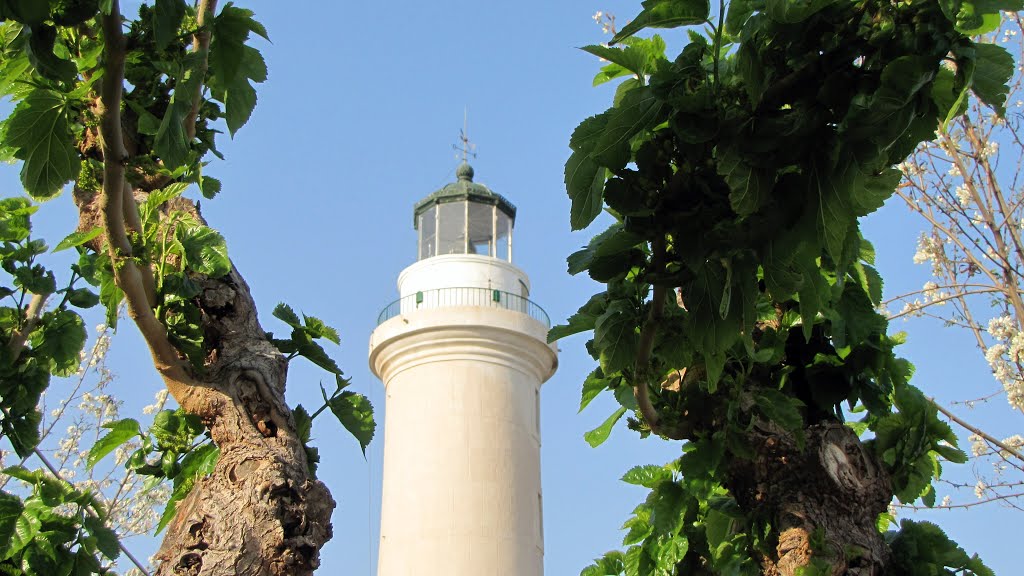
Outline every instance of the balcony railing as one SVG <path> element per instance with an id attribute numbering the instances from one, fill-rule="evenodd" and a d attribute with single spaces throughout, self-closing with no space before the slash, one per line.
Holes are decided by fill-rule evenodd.
<path id="1" fill-rule="evenodd" d="M 485 288 L 455 287 L 422 291 L 407 296 L 393 302 L 382 310 L 377 321 L 378 325 L 396 316 L 413 312 L 422 309 L 428 309 L 463 306 L 486 307 L 499 308 L 524 313 L 550 328 L 550 320 L 547 314 L 539 305 L 524 297 L 504 291 Z"/>

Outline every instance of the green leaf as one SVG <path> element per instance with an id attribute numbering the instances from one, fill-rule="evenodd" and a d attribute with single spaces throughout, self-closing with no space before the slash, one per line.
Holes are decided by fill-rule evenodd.
<path id="1" fill-rule="evenodd" d="M 31 231 L 30 215 L 38 210 L 38 206 L 33 206 L 27 198 L 15 197 L 0 200 L 0 241 L 20 242 L 28 237 Z"/>
<path id="2" fill-rule="evenodd" d="M 298 354 L 306 358 L 318 366 L 331 373 L 337 375 L 341 375 L 342 371 L 335 361 L 328 355 L 320 345 L 312 341 L 302 330 L 295 330 L 293 334 L 292 342 L 296 344 L 296 350 Z M 297 336 L 296 332 L 303 334 L 304 340 L 297 340 Z"/>
<path id="3" fill-rule="evenodd" d="M 78 72 L 77 66 L 74 62 L 58 56 L 54 49 L 60 47 L 65 52 L 64 46 L 58 46 L 58 32 L 56 27 L 43 23 L 38 23 L 24 29 L 28 34 L 28 41 L 26 45 L 26 52 L 30 62 L 38 73 L 48 79 L 63 83 L 67 85 L 73 82 Z"/>
<path id="4" fill-rule="evenodd" d="M 266 79 L 266 65 L 259 51 L 245 44 L 252 31 L 266 38 L 266 29 L 252 18 L 252 11 L 228 4 L 215 19 L 213 25 L 213 39 L 210 46 L 209 63 L 212 72 L 211 87 L 225 105 L 225 119 L 232 137 L 247 121 L 256 104 L 256 93 L 249 80 L 259 83 Z"/>
<path id="5" fill-rule="evenodd" d="M 596 85 L 622 75 L 619 70 L 628 71 L 641 78 L 645 77 L 654 71 L 659 60 L 664 60 L 665 42 L 656 35 L 650 39 L 633 38 L 625 48 L 612 47 L 601 45 L 591 45 L 581 48 L 582 50 L 606 60 L 612 64 L 604 67 L 594 80 Z M 613 65 L 619 69 L 608 69 Z"/>
<path id="6" fill-rule="evenodd" d="M 979 42 L 974 45 L 976 53 L 975 68 L 970 88 L 981 101 L 993 107 L 1001 117 L 1006 114 L 1005 103 L 1008 90 L 1008 83 L 1014 71 L 1014 59 L 1002 46 L 983 42 Z"/>
<path id="7" fill-rule="evenodd" d="M 0 492 L 0 561 L 16 554 L 18 550 L 12 549 L 14 545 L 12 541 L 15 537 L 15 531 L 18 519 L 21 517 L 24 507 L 20 499 L 5 492 Z"/>
<path id="8" fill-rule="evenodd" d="M 6 436 L 11 442 L 16 453 L 21 457 L 28 457 L 41 441 L 39 427 L 43 417 L 39 410 L 31 409 L 19 415 L 12 415 L 14 418 L 2 420 L 6 426 L 10 424 L 11 432 Z"/>
<path id="9" fill-rule="evenodd" d="M 221 234 L 209 227 L 197 224 L 193 225 L 182 223 L 175 230 L 175 236 L 182 246 L 184 251 L 184 265 L 194 271 L 215 278 L 227 275 L 231 270 L 231 263 L 228 257 L 226 242 Z"/>
<path id="10" fill-rule="evenodd" d="M 58 243 L 56 247 L 51 251 L 58 252 L 74 247 L 80 246 L 99 236 L 102 232 L 102 228 L 98 226 L 86 231 L 77 231 L 70 234 Z"/>
<path id="11" fill-rule="evenodd" d="M 161 50 L 165 48 L 178 36 L 178 32 L 186 12 L 186 6 L 184 0 L 155 0 L 152 15 L 152 25 L 157 49 Z"/>
<path id="12" fill-rule="evenodd" d="M 184 478 L 192 478 L 197 479 L 212 473 L 219 458 L 220 454 L 219 448 L 211 442 L 202 445 L 188 452 L 182 460 L 180 469 L 178 475 Z"/>
<path id="13" fill-rule="evenodd" d="M 588 152 L 574 152 L 566 163 L 565 168 L 565 182 L 568 194 L 571 200 L 570 223 L 572 230 L 580 230 L 587 227 L 601 213 L 603 204 L 602 199 L 606 170 L 591 158 Z"/>
<path id="14" fill-rule="evenodd" d="M 843 249 L 847 236 L 850 232 L 855 219 L 849 200 L 849 193 L 851 186 L 849 171 L 839 174 L 821 159 L 813 161 L 810 177 L 813 198 L 817 205 L 817 227 L 819 240 L 833 261 L 838 262 L 842 260 Z"/>
<path id="15" fill-rule="evenodd" d="M 101 459 L 132 438 L 138 436 L 142 435 L 141 429 L 137 421 L 129 418 L 103 425 L 103 428 L 111 430 L 97 441 L 90 449 L 86 464 L 88 469 L 94 467 Z"/>
<path id="16" fill-rule="evenodd" d="M 606 311 L 597 320 L 595 324 L 594 346 L 600 353 L 600 361 L 602 369 L 606 374 L 614 373 L 626 368 L 632 367 L 636 357 L 638 341 L 636 312 L 629 302 L 622 300 L 616 300 L 611 303 Z"/>
<path id="17" fill-rule="evenodd" d="M 257 103 L 257 94 L 254 88 L 247 82 L 242 82 L 227 90 L 225 104 L 225 119 L 229 129 L 229 133 L 233 136 L 239 129 L 247 123 Z"/>
<path id="18" fill-rule="evenodd" d="M 659 550 L 657 562 L 660 567 L 664 567 L 672 569 L 685 557 L 689 549 L 689 541 L 685 536 L 679 535 L 673 535 L 669 540 L 663 543 Z"/>
<path id="19" fill-rule="evenodd" d="M 787 431 L 794 432 L 800 430 L 803 426 L 803 418 L 800 410 L 805 405 L 800 400 L 786 395 L 776 390 L 770 389 L 761 389 L 754 393 L 755 405 L 768 419 Z"/>
<path id="20" fill-rule="evenodd" d="M 589 374 L 584 382 L 580 406 L 578 412 L 582 412 L 592 401 L 599 394 L 608 388 L 612 380 L 603 377 L 603 373 L 599 367 Z"/>
<path id="21" fill-rule="evenodd" d="M 81 163 L 71 130 L 68 103 L 59 92 L 36 87 L 16 106 L 7 121 L 2 144 L 15 149 L 15 156 L 24 162 L 21 172 L 21 180 L 27 192 L 36 199 L 47 199 L 57 194 L 64 185 L 78 175 Z"/>
<path id="22" fill-rule="evenodd" d="M 866 264 L 856 263 L 854 266 L 854 273 L 859 285 L 869 297 L 874 306 L 880 306 L 883 292 L 883 281 L 880 275 L 875 268 Z"/>
<path id="23" fill-rule="evenodd" d="M 739 33 L 745 23 L 755 10 L 764 10 L 765 0 L 731 0 L 728 4 L 725 22 L 725 32 L 731 35 L 735 35 Z"/>
<path id="24" fill-rule="evenodd" d="M 631 468 L 621 479 L 623 482 L 648 488 L 653 489 L 663 481 L 670 481 L 672 478 L 672 472 L 665 467 L 657 465 L 642 465 Z"/>
<path id="25" fill-rule="evenodd" d="M 100 300 L 106 309 L 105 321 L 112 329 L 116 329 L 118 317 L 118 310 L 121 302 L 124 298 L 124 292 L 117 286 L 112 274 L 108 270 L 101 276 L 100 295 Z"/>
<path id="26" fill-rule="evenodd" d="M 278 303 L 275 307 L 272 313 L 273 316 L 283 321 L 290 326 L 294 328 L 302 328 L 302 324 L 298 316 L 290 306 L 284 303 Z"/>
<path id="27" fill-rule="evenodd" d="M 626 412 L 626 407 L 620 407 L 599 426 L 589 432 L 585 433 L 584 438 L 591 447 L 596 447 L 604 443 L 608 438 L 613 427 L 617 422 Z"/>
<path id="28" fill-rule="evenodd" d="M 604 313 L 607 303 L 607 294 L 603 292 L 593 296 L 574 314 L 567 320 L 567 324 L 554 326 L 549 331 L 547 337 L 549 344 L 565 337 L 594 329 L 597 318 Z"/>
<path id="29" fill-rule="evenodd" d="M 968 461 L 968 457 L 965 452 L 949 445 L 939 444 L 934 448 L 937 453 L 948 461 L 957 464 L 963 464 Z"/>
<path id="30" fill-rule="evenodd" d="M 68 302 L 69 304 L 78 308 L 85 309 L 91 308 L 95 306 L 99 303 L 99 296 L 95 293 L 87 288 L 81 288 L 79 289 L 70 289 L 68 292 Z"/>
<path id="31" fill-rule="evenodd" d="M 117 534 L 111 529 L 104 525 L 103 521 L 96 517 L 86 515 L 84 522 L 84 526 L 91 536 L 95 537 L 97 546 L 100 552 L 110 560 L 115 560 L 120 556 L 119 540 Z"/>
<path id="32" fill-rule="evenodd" d="M 589 152 L 601 137 L 604 131 L 610 116 L 609 111 L 601 114 L 589 117 L 580 123 L 575 129 L 570 138 L 569 146 L 573 151 L 582 152 Z"/>
<path id="33" fill-rule="evenodd" d="M 623 27 L 612 39 L 611 44 L 617 43 L 635 34 L 645 28 L 672 28 L 683 26 L 701 24 L 708 20 L 710 5 L 708 0 L 644 0 L 642 3 L 643 9 L 639 15 Z"/>
<path id="34" fill-rule="evenodd" d="M 837 0 L 767 0 L 765 6 L 765 12 L 771 19 L 784 24 L 793 24 L 802 22 L 808 18 L 836 1 Z"/>
<path id="35" fill-rule="evenodd" d="M 183 166 L 188 162 L 191 149 L 191 143 L 185 131 L 184 122 L 187 116 L 191 114 L 191 99 L 202 80 L 199 73 L 201 69 L 202 59 L 200 55 L 194 54 L 182 59 L 182 66 L 173 72 L 174 91 L 154 139 L 153 150 L 163 161 L 166 169 L 173 170 Z"/>
<path id="36" fill-rule="evenodd" d="M 685 506 L 685 496 L 682 488 L 674 482 L 662 482 L 656 486 L 652 494 L 653 501 L 652 510 L 652 524 L 656 533 L 665 534 L 675 534 L 683 522 L 682 512 Z"/>
<path id="37" fill-rule="evenodd" d="M 33 542 L 40 530 L 42 525 L 41 521 L 36 514 L 36 510 L 30 506 L 26 506 L 21 512 L 14 522 L 14 527 L 9 540 L 3 558 L 10 558 Z"/>
<path id="38" fill-rule="evenodd" d="M 847 345 L 855 346 L 865 341 L 872 335 L 884 334 L 887 324 L 885 317 L 877 313 L 871 300 L 859 284 L 847 283 L 844 288 L 840 299 L 834 306 L 839 318 L 832 318 L 835 326 L 839 319 L 845 334 L 837 334 L 834 328 L 833 335 L 837 346 L 842 347 Z"/>
<path id="39" fill-rule="evenodd" d="M 734 530 L 734 518 L 716 509 L 709 509 L 704 521 L 705 532 L 709 548 L 713 550 L 717 549 L 724 543 L 730 540 Z"/>
<path id="40" fill-rule="evenodd" d="M 203 176 L 200 185 L 201 192 L 205 198 L 212 199 L 222 190 L 222 184 L 219 179 L 209 176 Z"/>
<path id="41" fill-rule="evenodd" d="M 150 192 L 145 201 L 143 207 L 146 211 L 153 212 L 170 200 L 177 197 L 181 196 L 190 184 L 183 182 L 174 182 L 162 188 Z"/>
<path id="42" fill-rule="evenodd" d="M 340 337 L 336 329 L 326 325 L 322 320 L 312 316 L 308 316 L 304 314 L 303 317 L 305 321 L 305 330 L 309 335 L 315 339 L 320 338 L 324 338 L 332 342 L 337 345 L 340 345 Z"/>
<path id="43" fill-rule="evenodd" d="M 348 391 L 346 391 L 327 400 L 331 410 L 344 427 L 357 439 L 364 454 L 367 446 L 373 438 L 376 426 L 373 416 L 373 408 L 369 400 L 363 395 Z"/>
<path id="44" fill-rule="evenodd" d="M 865 216 L 882 207 L 885 201 L 891 197 L 902 178 L 902 174 L 894 168 L 887 168 L 877 174 L 864 174 L 857 171 L 853 179 L 853 183 L 850 206 L 856 216 Z M 850 171 L 855 171 L 855 167 L 851 166 Z"/>
<path id="45" fill-rule="evenodd" d="M 766 201 L 770 196 L 772 185 L 771 177 L 762 170 L 753 168 L 735 150 L 728 148 L 719 148 L 719 157 L 717 165 L 717 172 L 724 178 L 730 189 L 729 200 L 731 208 L 741 217 L 750 215 L 757 211 Z"/>
<path id="46" fill-rule="evenodd" d="M 30 341 L 35 353 L 49 360 L 50 370 L 53 375 L 62 377 L 69 376 L 77 371 L 80 361 L 80 355 L 87 337 L 86 331 L 81 317 L 73 311 L 59 309 L 44 313 L 37 328 L 30 336 Z"/>
<path id="47" fill-rule="evenodd" d="M 312 417 L 300 403 L 293 410 L 293 415 L 296 425 L 296 430 L 300 440 L 304 444 L 309 442 L 311 438 Z"/>
<path id="48" fill-rule="evenodd" d="M 626 93 L 619 105 L 612 109 L 602 135 L 597 141 L 591 153 L 591 157 L 602 165 L 614 170 L 625 166 L 629 159 L 629 143 L 633 137 L 650 128 L 662 121 L 664 105 L 650 87 L 638 87 Z"/>

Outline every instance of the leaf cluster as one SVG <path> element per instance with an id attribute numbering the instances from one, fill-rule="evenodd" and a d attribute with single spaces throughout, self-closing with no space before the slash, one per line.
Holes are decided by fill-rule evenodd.
<path id="1" fill-rule="evenodd" d="M 165 481 L 172 482 L 173 488 L 157 527 L 158 534 L 174 516 L 177 506 L 191 491 L 197 481 L 212 472 L 221 452 L 211 440 L 209 433 L 200 419 L 179 409 L 158 412 L 148 431 L 143 432 L 139 423 L 133 419 L 124 419 L 103 425 L 109 431 L 90 448 L 87 465 L 91 468 L 109 454 L 132 440 L 136 440 L 139 447 L 130 454 L 125 463 L 125 468 L 137 474 L 149 477 L 143 489 L 148 490 Z"/>
<path id="2" fill-rule="evenodd" d="M 40 471 L 33 471 L 18 466 L 4 469 L 3 473 L 22 481 L 31 487 L 32 493 L 25 499 L 0 491 L 0 572 L 13 574 L 67 576 L 80 576 L 109 572 L 109 562 L 117 559 L 120 553 L 117 535 L 104 524 L 105 510 L 92 494 L 75 489 L 70 483 L 55 479 Z"/>
<path id="3" fill-rule="evenodd" d="M 861 1 L 737 0 L 719 5 L 721 18 L 713 23 L 706 0 L 644 0 L 642 12 L 607 45 L 583 48 L 607 61 L 593 83 L 622 78 L 609 110 L 583 120 L 571 136 L 565 172 L 572 229 L 586 228 L 604 211 L 614 222 L 567 260 L 570 274 L 584 273 L 606 286 L 565 323 L 550 330 L 549 341 L 592 330 L 587 349 L 600 366 L 584 382 L 582 407 L 604 390 L 612 391 L 621 406 L 586 438 L 593 446 L 605 441 L 616 422 L 632 410 L 631 429 L 698 444 L 716 439 L 728 459 L 753 457 L 744 435 L 754 426 L 776 428 L 802 442 L 803 430 L 820 422 L 844 421 L 849 412 L 866 413 L 856 429 L 875 436 L 867 446 L 892 477 L 894 493 L 905 503 L 922 497 L 931 505 L 940 460 L 963 461 L 952 433 L 909 379 L 913 367 L 893 354 L 902 337 L 888 336 L 886 319 L 878 312 L 884 284 L 874 265 L 874 247 L 860 234 L 859 219 L 879 208 L 901 181 L 896 166 L 943 123 L 960 113 L 969 94 L 1001 111 L 1014 62 L 1001 47 L 978 43 L 971 36 L 999 25 L 999 10 L 1019 10 L 1019 2 Z M 665 56 L 661 37 L 637 38 L 640 30 L 704 24 L 708 35 L 689 29 L 688 42 L 673 60 Z M 691 548 L 705 563 L 714 561 L 714 551 Z M 749 518 L 744 529 L 754 543 L 752 524 L 766 519 Z M 720 487 L 728 483 L 725 472 L 711 474 Z"/>
<path id="4" fill-rule="evenodd" d="M 364 455 L 366 448 L 372 439 L 376 428 L 372 405 L 367 396 L 344 389 L 351 384 L 336 363 L 316 340 L 324 339 L 339 346 L 340 337 L 337 331 L 316 317 L 303 314 L 301 318 L 288 304 L 278 303 L 272 314 L 291 328 L 290 339 L 274 339 L 272 334 L 267 335 L 289 361 L 297 356 L 303 357 L 334 376 L 336 385 L 334 392 L 329 395 L 321 383 L 321 388 L 324 404 L 311 414 L 301 405 L 297 405 L 294 415 L 301 439 L 306 448 L 310 469 L 314 474 L 319 457 L 317 449 L 308 445 L 311 438 L 312 421 L 328 407 L 344 428 L 352 434 L 359 443 Z"/>
<path id="5" fill-rule="evenodd" d="M 52 376 L 68 376 L 77 372 L 86 336 L 83 320 L 73 308 L 90 308 L 98 302 L 98 296 L 87 288 L 75 287 L 82 275 L 74 269 L 66 284 L 59 288 L 57 276 L 41 262 L 50 249 L 44 241 L 32 237 L 31 216 L 38 208 L 25 198 L 0 199 L 0 297 L 0 385 L 0 435 L 6 438 L 20 457 L 28 457 L 39 444 L 41 415 L 36 407 Z M 96 497 L 46 473 L 15 466 L 3 470 L 3 474 L 23 482 L 31 489 L 26 497 L 0 491 L 0 569 L 3 573 L 61 575 L 100 573 L 119 555 L 118 538 L 105 524 L 106 511 Z M 48 300 L 53 304 L 48 308 L 42 304 Z"/>

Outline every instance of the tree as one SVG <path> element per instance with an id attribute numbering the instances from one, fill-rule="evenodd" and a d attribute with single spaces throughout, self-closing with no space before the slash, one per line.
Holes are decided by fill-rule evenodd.
<path id="1" fill-rule="evenodd" d="M 145 338 L 155 366 L 179 409 L 161 411 L 148 432 L 132 419 L 115 421 L 89 452 L 93 463 L 135 437 L 141 446 L 127 460 L 133 471 L 174 482 L 157 574 L 310 574 L 318 565 L 319 548 L 331 537 L 330 514 L 335 504 L 324 484 L 316 479 L 316 450 L 307 446 L 312 418 L 329 408 L 365 447 L 373 434 L 372 410 L 365 397 L 345 389 L 350 383 L 316 340 L 339 341 L 337 332 L 313 316 L 300 316 L 283 304 L 274 313 L 292 331 L 287 339 L 276 339 L 261 327 L 246 283 L 228 259 L 224 239 L 203 221 L 198 204 L 181 196 L 193 184 L 209 199 L 219 193 L 221 183 L 205 172 L 208 155 L 219 156 L 215 137 L 225 127 L 232 136 L 246 123 L 256 103 L 255 85 L 266 79 L 266 63 L 249 38 L 268 34 L 250 10 L 209 0 L 190 5 L 183 0 L 159 0 L 141 6 L 137 20 L 125 21 L 118 0 L 5 0 L 0 3 L 2 49 L 0 91 L 17 103 L 0 131 L 0 148 L 19 162 L 25 191 L 37 201 L 52 197 L 71 181 L 80 217 L 78 229 L 56 246 L 80 251 L 66 288 L 58 289 L 53 275 L 36 262 L 47 250 L 46 243 L 30 237 L 31 202 L 22 198 L 2 203 L 3 267 L 13 278 L 16 305 L 4 309 L 3 329 L 9 353 L 3 357 L 3 432 L 22 458 L 38 450 L 39 412 L 34 408 L 50 377 L 73 371 L 86 336 L 81 318 L 68 307 L 103 303 L 112 327 L 122 302 Z M 5 569 L 52 574 L 98 572 L 119 553 L 106 510 L 92 492 L 73 489 L 55 471 L 6 470 L 35 487 L 28 499 L 0 493 L 0 540 L 8 544 L 0 560 Z M 290 409 L 283 398 L 288 360 L 301 355 L 334 375 L 337 386 L 319 410 Z M 56 308 L 47 311 L 45 303 L 53 293 L 62 296 Z M 79 279 L 91 283 L 100 293 L 74 285 Z"/>
<path id="2" fill-rule="evenodd" d="M 892 318 L 921 316 L 939 320 L 946 326 L 968 329 L 999 385 L 966 391 L 963 404 L 969 407 L 1004 395 L 1011 411 L 1024 411 L 1024 368 L 1020 354 L 1024 341 L 1024 302 L 1020 299 L 1024 246 L 1021 242 L 1022 194 L 1019 188 L 1024 150 L 1020 132 L 1022 31 L 1019 14 L 1009 14 L 1005 25 L 986 39 L 1008 47 L 1017 62 L 1007 97 L 1007 106 L 1014 114 L 974 99 L 963 103 L 964 114 L 940 125 L 936 140 L 925 142 L 900 167 L 905 179 L 896 192 L 912 212 L 921 218 L 929 230 L 921 236 L 914 261 L 929 266 L 932 278 L 919 290 L 901 295 L 886 303 L 898 306 Z M 974 486 L 955 486 L 976 492 L 974 502 L 956 502 L 962 507 L 984 502 L 1001 502 L 1019 508 L 1024 460 L 1020 450 L 1024 444 L 1020 434 L 1001 439 L 967 422 L 944 408 L 950 418 L 963 423 L 971 433 L 973 456 L 987 464 Z"/>
<path id="3" fill-rule="evenodd" d="M 704 0 L 647 0 L 638 16 L 619 30 L 610 45 L 583 48 L 607 61 L 594 82 L 623 78 L 610 110 L 582 121 L 572 136 L 565 176 L 574 230 L 589 226 L 604 209 L 615 222 L 567 260 L 570 274 L 585 272 L 606 286 L 548 338 L 593 330 L 587 349 L 599 364 L 583 384 L 583 403 L 609 389 L 622 406 L 587 438 L 597 445 L 627 412 L 631 429 L 685 442 L 678 462 L 630 469 L 623 480 L 652 490 L 626 523 L 625 552 L 610 552 L 582 574 L 847 574 L 992 573 L 931 524 L 906 521 L 888 532 L 890 501 L 934 503 L 933 479 L 944 461 L 964 462 L 953 432 L 922 393 L 909 383 L 914 367 L 893 352 L 904 337 L 887 334 L 887 318 L 877 312 L 883 280 L 873 267 L 874 247 L 861 236 L 857 220 L 880 207 L 901 181 L 896 166 L 953 116 L 969 93 L 1001 111 L 1014 62 L 1004 49 L 970 39 L 1000 27 L 1000 10 L 1020 10 L 1017 2 L 788 2 L 783 0 L 719 2 L 716 21 Z M 670 61 L 661 37 L 637 38 L 642 29 L 705 25 L 707 36 L 688 29 L 689 43 Z"/>

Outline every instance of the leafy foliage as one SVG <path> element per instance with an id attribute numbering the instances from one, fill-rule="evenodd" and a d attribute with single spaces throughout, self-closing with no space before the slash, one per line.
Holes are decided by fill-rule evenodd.
<path id="1" fill-rule="evenodd" d="M 271 340 L 289 360 L 300 355 L 335 376 L 336 390 L 329 396 L 321 384 L 324 404 L 311 415 L 300 404 L 296 416 L 309 461 L 313 471 L 319 459 L 316 449 L 308 445 L 313 420 L 328 407 L 341 424 L 357 439 L 365 457 L 365 450 L 372 439 L 376 428 L 372 405 L 365 395 L 345 390 L 351 383 L 333 360 L 316 340 L 323 339 L 340 345 L 340 337 L 337 331 L 316 317 L 303 314 L 302 319 L 288 304 L 278 303 L 272 314 L 292 329 L 289 340 L 275 339 L 270 335 Z"/>
<path id="2" fill-rule="evenodd" d="M 640 14 L 611 40 L 622 45 L 584 49 L 607 60 L 594 84 L 623 77 L 610 109 L 581 122 L 570 138 L 565 174 L 572 229 L 583 229 L 607 211 L 614 223 L 568 260 L 570 274 L 585 272 L 606 286 L 563 325 L 551 329 L 549 340 L 593 330 L 587 349 L 600 366 L 584 383 L 581 409 L 604 390 L 613 390 L 621 407 L 585 439 L 597 446 L 627 411 L 631 429 L 686 441 L 677 482 L 649 469 L 629 474 L 629 481 L 651 483 L 652 494 L 627 524 L 626 552 L 607 555 L 583 574 L 670 574 L 709 569 L 714 573 L 759 573 L 762 558 L 770 558 L 771 515 L 742 508 L 726 488 L 733 479 L 717 462 L 756 457 L 747 439 L 753 427 L 802 441 L 809 427 L 845 420 L 847 410 L 867 413 L 860 426 L 874 435 L 865 448 L 892 479 L 893 493 L 904 502 L 935 500 L 931 482 L 940 469 L 938 459 L 963 460 L 951 430 L 909 380 L 913 367 L 892 352 L 902 339 L 886 335 L 887 320 L 876 311 L 883 281 L 873 266 L 874 248 L 861 236 L 858 220 L 880 207 L 901 180 L 895 166 L 961 108 L 957 102 L 968 94 L 999 107 L 1014 62 L 1000 47 L 975 43 L 970 34 L 999 20 L 999 6 L 919 0 L 900 3 L 777 0 L 719 3 L 719 22 L 710 22 L 710 7 L 702 0 L 649 0 Z M 661 38 L 637 39 L 643 29 L 708 24 L 709 37 L 689 30 L 689 42 L 673 60 L 664 56 Z M 811 563 L 806 570 L 834 570 Z M 947 58 L 956 63 L 951 81 Z"/>
<path id="3" fill-rule="evenodd" d="M 58 289 L 57 276 L 40 262 L 49 249 L 43 241 L 32 238 L 31 215 L 38 209 L 26 198 L 0 199 L 0 267 L 4 271 L 0 294 L 6 303 L 0 310 L 0 380 L 0 435 L 9 440 L 18 456 L 29 456 L 39 443 L 41 415 L 36 407 L 52 376 L 67 376 L 76 372 L 86 337 L 82 319 L 74 309 L 92 307 L 96 295 L 87 289 L 74 287 L 82 277 L 74 271 L 65 286 Z M 29 574 L 87 574 L 99 572 L 105 561 L 115 560 L 120 553 L 116 536 L 106 524 L 106 511 L 95 497 L 41 471 L 31 471 L 20 466 L 3 469 L 3 474 L 21 480 L 30 487 L 31 493 L 24 498 L 0 490 L 0 571 L 15 570 Z M 43 305 L 48 299 L 56 304 L 47 311 Z"/>

